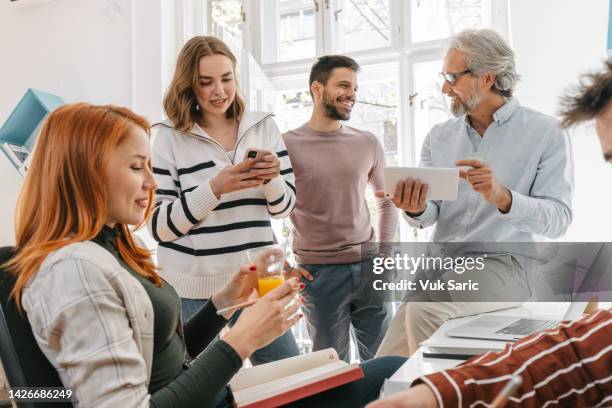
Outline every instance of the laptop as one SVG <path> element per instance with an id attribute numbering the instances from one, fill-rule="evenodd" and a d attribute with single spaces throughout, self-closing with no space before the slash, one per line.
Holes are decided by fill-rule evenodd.
<path id="1" fill-rule="evenodd" d="M 533 333 L 554 327 L 562 321 L 578 319 L 582 314 L 588 302 L 573 301 L 570 305 L 562 320 L 558 320 L 540 317 L 528 316 L 488 315 L 477 318 L 467 323 L 448 330 L 445 335 L 452 337 L 482 339 L 506 341 L 516 341 Z M 608 269 L 612 269 L 612 243 L 603 243 L 580 286 L 577 293 L 592 292 L 596 288 Z"/>

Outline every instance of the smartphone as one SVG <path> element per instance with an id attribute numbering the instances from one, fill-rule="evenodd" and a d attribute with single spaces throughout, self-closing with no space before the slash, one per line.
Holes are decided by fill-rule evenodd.
<path id="1" fill-rule="evenodd" d="M 270 151 L 266 150 L 253 148 L 248 148 L 244 158 L 244 160 L 251 158 L 249 159 L 255 159 L 255 161 L 259 161 L 263 160 L 263 157 L 267 155 L 272 154 Z"/>
<path id="2" fill-rule="evenodd" d="M 269 151 L 267 150 L 252 148 L 248 148 L 244 158 L 244 160 L 251 159 L 255 159 L 255 163 L 256 162 L 262 161 L 264 156 L 271 154 L 273 154 Z M 244 180 L 254 180 L 258 178 L 256 177 L 252 177 Z M 251 169 L 243 171 L 243 172 L 247 172 Z"/>
<path id="3" fill-rule="evenodd" d="M 467 360 L 474 356 L 476 354 L 463 353 L 461 349 L 457 350 L 448 350 L 445 348 L 430 347 L 426 347 L 423 351 L 423 357 L 430 358 L 446 359 Z"/>

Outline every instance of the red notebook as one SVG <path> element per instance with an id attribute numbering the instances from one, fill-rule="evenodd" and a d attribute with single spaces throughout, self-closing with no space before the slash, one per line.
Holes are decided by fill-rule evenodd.
<path id="1" fill-rule="evenodd" d="M 349 364 L 339 359 L 337 353 L 333 348 L 319 351 L 245 369 L 236 374 L 230 382 L 235 408 L 258 408 L 275 407 L 363 378 L 364 374 L 358 364 Z"/>

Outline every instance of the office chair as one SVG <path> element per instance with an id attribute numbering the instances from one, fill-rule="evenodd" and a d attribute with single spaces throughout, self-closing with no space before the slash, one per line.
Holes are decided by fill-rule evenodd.
<path id="1" fill-rule="evenodd" d="M 25 315 L 19 314 L 15 303 L 10 294 L 15 284 L 15 278 L 7 272 L 4 268 L 0 267 L 0 356 L 10 387 L 64 387 L 57 372 L 39 348 L 33 335 L 31 327 Z M 19 402 L 16 406 L 26 408 L 53 407 L 57 408 L 74 407 L 71 402 L 59 403 L 25 402 Z M 14 251 L 14 247 L 0 247 L 0 266 L 9 260 Z"/>

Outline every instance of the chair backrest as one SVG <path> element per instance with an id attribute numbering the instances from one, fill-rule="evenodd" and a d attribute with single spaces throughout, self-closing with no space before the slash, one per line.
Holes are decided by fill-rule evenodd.
<path id="1" fill-rule="evenodd" d="M 34 336 L 30 325 L 26 317 L 18 312 L 16 304 L 10 295 L 15 283 L 15 278 L 2 268 L 0 269 L 0 356 L 10 387 L 63 387 L 62 383 L 57 372 L 39 348 Z M 44 403 L 20 402 L 18 407 L 73 407 L 72 403 Z M 8 261 L 13 254 L 15 248 L 3 246 L 0 250 L 0 265 Z"/>

